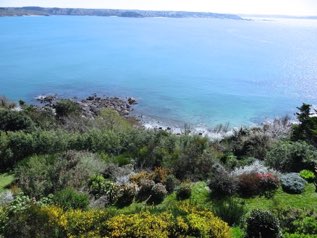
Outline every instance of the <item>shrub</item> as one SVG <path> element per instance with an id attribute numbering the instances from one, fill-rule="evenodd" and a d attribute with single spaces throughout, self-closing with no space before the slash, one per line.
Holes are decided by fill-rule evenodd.
<path id="1" fill-rule="evenodd" d="M 304 170 L 300 171 L 299 175 L 308 182 L 312 182 L 314 181 L 316 177 L 314 173 L 312 171 L 308 170 Z"/>
<path id="2" fill-rule="evenodd" d="M 153 172 L 153 179 L 155 183 L 165 183 L 168 176 L 170 172 L 167 168 L 160 167 L 156 167 Z"/>
<path id="3" fill-rule="evenodd" d="M 292 234 L 284 233 L 283 236 L 283 238 L 317 238 L 317 235 L 304 234 L 296 233 Z"/>
<path id="4" fill-rule="evenodd" d="M 244 197 L 249 197 L 257 195 L 261 193 L 260 189 L 259 191 L 260 185 L 260 178 L 257 173 L 246 173 L 239 176 L 238 177 L 239 182 L 238 185 L 239 186 L 238 190 L 240 195 Z"/>
<path id="5" fill-rule="evenodd" d="M 53 203 L 66 210 L 73 209 L 85 209 L 88 207 L 89 203 L 89 199 L 87 195 L 88 194 L 80 193 L 71 188 L 66 188 L 54 194 L 53 201 Z"/>
<path id="6" fill-rule="evenodd" d="M 194 206 L 187 201 L 183 201 L 175 209 L 174 213 L 179 215 L 176 220 L 177 220 L 176 227 L 173 229 L 176 231 L 173 237 L 183 237 L 185 234 L 185 237 L 202 237 L 206 238 L 208 237 L 223 238 L 227 238 L 231 237 L 230 235 L 229 228 L 228 224 L 223 221 L 217 217 L 209 210 L 198 208 Z"/>
<path id="7" fill-rule="evenodd" d="M 0 109 L 0 130 L 5 131 L 17 131 L 21 130 L 28 131 L 35 129 L 34 124 L 30 117 L 21 112 L 5 110 Z"/>
<path id="8" fill-rule="evenodd" d="M 95 198 L 99 198 L 102 196 L 106 196 L 107 202 L 110 204 L 114 203 L 116 201 L 118 193 L 118 185 L 117 185 L 113 182 L 105 179 L 102 175 L 97 175 L 93 177 L 92 177 L 89 182 L 89 189 L 90 193 L 94 195 Z"/>
<path id="9" fill-rule="evenodd" d="M 48 237 L 57 238 L 62 236 L 56 232 L 54 224 L 49 223 L 48 220 L 49 220 L 48 215 L 42 212 L 40 207 L 33 205 L 20 212 L 10 214 L 9 219 L 6 224 L 4 228 L 4 232 L 3 233 L 4 237 L 22 237 L 26 238 L 41 237 Z"/>
<path id="10" fill-rule="evenodd" d="M 163 238 L 172 237 L 200 237 L 205 238 L 209 237 L 218 238 L 230 238 L 229 226 L 224 222 L 218 218 L 211 212 L 207 210 L 201 210 L 187 203 L 174 207 L 174 212 L 151 213 L 147 211 L 134 214 L 121 214 L 111 218 L 104 223 L 103 236 L 108 237 L 145 237 L 154 238 L 159 237 Z"/>
<path id="11" fill-rule="evenodd" d="M 317 217 L 311 216 L 309 217 L 300 217 L 302 218 L 295 221 L 293 223 L 296 228 L 296 232 L 303 234 L 308 234 L 313 235 L 311 234 L 317 235 Z"/>
<path id="12" fill-rule="evenodd" d="M 214 196 L 230 196 L 234 195 L 237 191 L 238 186 L 238 182 L 236 178 L 228 173 L 223 167 L 219 165 L 215 165 L 214 167 L 213 165 L 213 173 L 212 173 L 208 183 L 208 187 L 210 188 L 213 193 Z"/>
<path id="13" fill-rule="evenodd" d="M 77 116 L 80 114 L 81 110 L 79 104 L 68 99 L 61 99 L 63 100 L 59 100 L 54 106 L 56 112 L 56 116 L 59 118 L 73 116 Z"/>
<path id="14" fill-rule="evenodd" d="M 153 174 L 149 172 L 145 171 L 141 171 L 137 173 L 130 176 L 130 181 L 133 183 L 135 183 L 139 185 L 142 180 L 153 180 Z"/>
<path id="15" fill-rule="evenodd" d="M 121 185 L 118 192 L 118 198 L 117 196 L 116 206 L 120 208 L 131 205 L 133 202 L 134 198 L 136 194 L 136 185 L 134 184 L 127 184 L 125 185 Z"/>
<path id="16" fill-rule="evenodd" d="M 177 200 L 183 200 L 188 199 L 190 198 L 192 193 L 192 188 L 191 190 L 190 184 L 181 184 L 177 191 L 176 192 L 176 196 Z"/>
<path id="17" fill-rule="evenodd" d="M 121 214 L 111 218 L 105 222 L 105 237 L 121 238 L 140 237 L 144 237 L 153 238 L 160 237 L 165 238 L 169 237 L 169 229 L 171 225 L 171 215 L 167 213 L 162 213 L 157 215 L 153 215 L 148 212 L 141 212 L 136 214 L 128 215 Z"/>
<path id="18" fill-rule="evenodd" d="M 281 177 L 281 183 L 283 190 L 284 191 L 288 193 L 295 194 L 299 194 L 303 192 L 305 188 L 305 184 L 308 183 L 296 173 L 288 173 L 290 174 L 286 174 Z"/>
<path id="19" fill-rule="evenodd" d="M 223 200 L 216 203 L 213 207 L 213 212 L 224 221 L 228 223 L 231 226 L 236 226 L 240 225 L 242 218 L 246 212 L 246 210 L 243 202 L 239 200 L 235 199 L 226 199 L 228 200 Z"/>
<path id="20" fill-rule="evenodd" d="M 12 102 L 4 96 L 0 96 L 0 110 L 1 108 L 8 109 L 12 109 L 16 106 L 14 102 Z"/>
<path id="21" fill-rule="evenodd" d="M 238 176 L 239 184 L 239 193 L 241 196 L 248 197 L 258 195 L 265 195 L 269 196 L 273 192 L 279 187 L 279 180 L 277 176 L 270 173 L 257 173 L 254 172 L 250 173 L 245 173 Z"/>
<path id="22" fill-rule="evenodd" d="M 225 139 L 230 143 L 231 150 L 234 154 L 240 158 L 247 157 L 253 157 L 261 160 L 265 158 L 266 154 L 269 149 L 271 145 L 271 137 L 267 134 L 260 128 L 252 128 L 250 129 L 246 128 L 242 128 L 234 132 L 234 134 L 231 138 Z"/>
<path id="23" fill-rule="evenodd" d="M 311 105 L 303 103 L 302 106 L 297 108 L 300 111 L 297 113 L 297 118 L 300 123 L 298 125 L 294 125 L 293 128 L 292 139 L 296 141 L 299 140 L 303 140 L 307 142 L 316 146 L 317 144 L 316 136 L 317 124 L 317 118 L 315 117 L 311 117 Z"/>
<path id="24" fill-rule="evenodd" d="M 282 141 L 278 141 L 272 148 L 269 152 L 267 156 L 266 161 L 267 165 L 278 170 L 285 172 L 298 172 L 304 169 L 313 169 L 316 162 L 317 152 L 315 148 L 305 142 L 298 142 Z"/>
<path id="25" fill-rule="evenodd" d="M 140 188 L 138 192 L 136 197 L 137 201 L 144 201 L 148 199 L 151 195 L 152 189 L 155 185 L 155 182 L 153 180 L 143 179 L 145 180 L 141 180 L 139 184 Z"/>
<path id="26" fill-rule="evenodd" d="M 281 237 L 281 233 L 280 229 L 279 222 L 276 217 L 273 216 L 270 212 L 266 211 L 257 210 L 253 210 L 250 215 L 246 220 L 247 226 L 246 230 L 247 238 L 277 238 Z"/>
<path id="27" fill-rule="evenodd" d="M 33 156 L 23 162 L 15 169 L 18 184 L 24 193 L 32 197 L 38 198 L 42 196 L 46 196 L 51 193 L 54 193 L 67 187 L 73 187 L 76 189 L 80 189 L 87 186 L 90 177 L 101 169 L 102 169 L 103 163 L 92 154 L 79 152 L 70 151 L 60 155 L 38 156 Z"/>
<path id="28" fill-rule="evenodd" d="M 170 193 L 174 192 L 176 186 L 178 182 L 174 175 L 168 175 L 164 184 L 168 193 L 170 194 Z"/>
<path id="29" fill-rule="evenodd" d="M 151 190 L 151 195 L 149 199 L 147 201 L 148 204 L 151 204 L 156 205 L 161 203 L 164 199 L 167 194 L 167 191 L 164 185 L 159 183 L 153 186 Z"/>
<path id="30" fill-rule="evenodd" d="M 260 160 L 255 160 L 249 165 L 244 166 L 240 167 L 236 167 L 232 172 L 231 174 L 235 176 L 238 176 L 244 174 L 256 173 L 263 174 L 277 174 L 278 172 L 273 169 L 266 167 L 263 162 L 259 161 Z"/>

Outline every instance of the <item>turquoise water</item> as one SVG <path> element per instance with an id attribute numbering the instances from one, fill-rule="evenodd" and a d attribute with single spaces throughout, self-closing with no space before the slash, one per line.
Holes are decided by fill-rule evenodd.
<path id="1" fill-rule="evenodd" d="M 102 95 L 135 96 L 139 102 L 135 112 L 163 120 L 171 120 L 211 126 L 220 123 L 229 122 L 234 126 L 256 123 L 266 119 L 287 114 L 292 115 L 302 102 L 317 104 L 317 21 L 301 20 L 245 21 L 210 19 L 191 19 L 147 18 L 140 19 L 111 17 L 77 17 L 56 16 L 52 17 L 8 17 L 0 18 L 0 93 L 14 99 L 30 100 L 40 93 L 57 93 L 64 96 L 83 96 L 96 92 Z"/>

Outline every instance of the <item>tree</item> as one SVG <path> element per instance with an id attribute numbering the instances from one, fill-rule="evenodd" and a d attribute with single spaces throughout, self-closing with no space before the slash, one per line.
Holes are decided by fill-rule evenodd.
<path id="1" fill-rule="evenodd" d="M 311 105 L 303 103 L 302 107 L 298 107 L 299 112 L 297 113 L 296 113 L 299 124 L 294 126 L 293 128 L 292 139 L 295 140 L 303 140 L 315 146 L 317 146 L 317 117 L 313 116 L 312 117 L 311 109 Z"/>

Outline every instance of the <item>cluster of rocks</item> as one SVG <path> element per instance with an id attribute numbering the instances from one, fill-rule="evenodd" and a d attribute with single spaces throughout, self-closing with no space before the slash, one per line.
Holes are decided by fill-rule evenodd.
<path id="1" fill-rule="evenodd" d="M 69 100 L 71 100 L 79 105 L 82 111 L 82 115 L 86 117 L 93 118 L 97 115 L 101 109 L 106 108 L 110 108 L 118 112 L 122 116 L 128 116 L 133 109 L 132 106 L 137 104 L 136 98 L 130 97 L 126 98 L 110 97 L 101 97 L 96 95 L 98 94 L 94 94 L 84 99 L 73 98 Z M 37 97 L 36 96 L 36 100 L 46 107 L 52 108 L 53 110 L 55 104 L 61 99 L 56 95 L 42 95 Z"/>

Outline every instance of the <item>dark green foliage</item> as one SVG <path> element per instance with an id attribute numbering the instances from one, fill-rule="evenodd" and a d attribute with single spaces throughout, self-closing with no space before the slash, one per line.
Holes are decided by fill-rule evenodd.
<path id="1" fill-rule="evenodd" d="M 171 166 L 175 175 L 178 179 L 185 180 L 183 179 L 200 180 L 206 178 L 211 171 L 211 168 L 214 162 L 215 156 L 214 152 L 211 150 L 206 150 L 210 148 L 209 147 L 207 138 L 196 136 L 192 137 L 188 136 L 183 136 L 180 141 L 181 145 L 181 153 L 179 153 L 179 157 L 174 162 Z"/>
<path id="2" fill-rule="evenodd" d="M 300 123 L 301 124 L 293 126 L 293 130 L 292 139 L 296 141 L 299 140 L 304 140 L 309 143 L 315 145 L 313 146 L 317 146 L 317 117 L 311 117 L 311 105 L 303 103 L 302 107 L 298 107 L 299 112 L 297 114 L 297 118 Z"/>
<path id="3" fill-rule="evenodd" d="M 155 182 L 153 180 L 143 179 L 140 182 L 139 186 L 140 188 L 137 194 L 136 198 L 139 202 L 147 200 L 151 195 L 152 189 L 155 185 Z"/>
<path id="4" fill-rule="evenodd" d="M 127 184 L 123 185 L 119 188 L 117 200 L 116 202 L 116 206 L 120 208 L 127 206 L 128 206 L 133 203 L 133 201 L 136 195 L 136 185 L 134 184 Z"/>
<path id="5" fill-rule="evenodd" d="M 304 192 L 305 186 L 305 185 L 307 182 L 296 173 L 288 173 L 290 174 L 286 174 L 281 177 L 281 184 L 284 191 L 288 193 L 295 194 L 299 194 L 303 192 Z"/>
<path id="6" fill-rule="evenodd" d="M 229 143 L 230 150 L 239 158 L 248 157 L 253 157 L 261 160 L 265 158 L 267 152 L 271 145 L 272 140 L 270 136 L 265 133 L 261 128 L 254 128 L 250 129 L 246 128 L 241 128 L 240 130 L 236 131 L 232 137 L 225 140 Z"/>
<path id="7" fill-rule="evenodd" d="M 241 200 L 231 198 L 229 199 L 221 200 L 213 205 L 213 212 L 219 217 L 226 222 L 231 226 L 237 226 L 241 224 L 242 219 L 246 212 L 245 205 L 244 207 L 244 202 Z"/>
<path id="8" fill-rule="evenodd" d="M 28 116 L 21 112 L 6 110 L 4 110 L 0 109 L 0 130 L 5 131 L 21 131 L 19 130 L 29 131 L 33 130 L 35 128 L 34 125 L 33 121 Z"/>
<path id="9" fill-rule="evenodd" d="M 56 112 L 56 116 L 59 118 L 67 117 L 72 116 L 79 116 L 81 109 L 78 103 L 71 101 L 73 100 L 65 99 L 61 99 L 63 100 L 59 100 L 54 106 Z"/>
<path id="10" fill-rule="evenodd" d="M 237 191 L 238 187 L 238 183 L 237 179 L 225 170 L 222 166 L 218 164 L 212 167 L 213 171 L 209 179 L 208 185 L 212 192 L 213 196 L 220 197 L 230 196 L 234 195 Z"/>
<path id="11" fill-rule="evenodd" d="M 166 189 L 169 194 L 173 192 L 174 192 L 176 186 L 178 182 L 174 175 L 168 175 L 167 177 L 164 186 L 165 184 Z"/>
<path id="12" fill-rule="evenodd" d="M 253 210 L 250 215 L 247 219 L 246 221 L 247 225 L 246 232 L 246 237 L 249 238 L 277 238 L 281 237 L 281 234 L 279 222 L 277 218 L 273 216 L 270 212 L 266 211 L 257 210 Z"/>
<path id="13" fill-rule="evenodd" d="M 72 188 L 66 188 L 54 194 L 53 201 L 53 203 L 62 208 L 65 210 L 72 209 L 85 209 L 88 207 L 89 203 L 89 199 L 87 194 L 77 192 L 77 191 Z"/>
<path id="14" fill-rule="evenodd" d="M 65 234 L 60 234 L 57 230 L 53 229 L 48 222 L 48 218 L 47 214 L 43 214 L 38 206 L 32 205 L 25 210 L 16 213 L 12 213 L 9 218 L 8 222 L 6 224 L 3 235 L 6 238 L 20 237 L 27 238 L 38 238 L 45 237 L 58 238 L 65 237 Z"/>
<path id="15" fill-rule="evenodd" d="M 39 156 L 34 156 L 22 162 L 16 169 L 17 182 L 24 193 L 32 197 L 38 198 L 42 196 L 46 196 L 51 193 L 53 193 L 67 187 L 71 187 L 79 189 L 86 187 L 90 177 L 94 174 L 102 169 L 103 163 L 90 154 L 71 151 L 61 155 Z"/>
<path id="16" fill-rule="evenodd" d="M 191 190 L 190 184 L 181 184 L 179 188 L 178 188 L 176 192 L 176 196 L 177 200 L 183 200 L 188 199 L 190 198 L 192 193 L 192 188 Z"/>
<path id="17" fill-rule="evenodd" d="M 151 190 L 151 195 L 149 199 L 147 200 L 147 204 L 156 205 L 161 203 L 164 199 L 167 194 L 167 191 L 164 185 L 159 183 L 153 186 Z"/>
<path id="18" fill-rule="evenodd" d="M 266 164 L 271 167 L 284 172 L 298 172 L 304 169 L 313 169 L 316 163 L 317 159 L 317 150 L 312 146 L 304 142 L 278 141 L 272 148 L 268 153 L 266 161 Z"/>
<path id="19" fill-rule="evenodd" d="M 39 108 L 35 106 L 23 106 L 23 112 L 32 119 L 32 120 L 36 125 L 38 127 L 42 129 L 47 130 L 56 129 L 58 125 L 54 114 L 52 110 L 48 108 Z"/>

